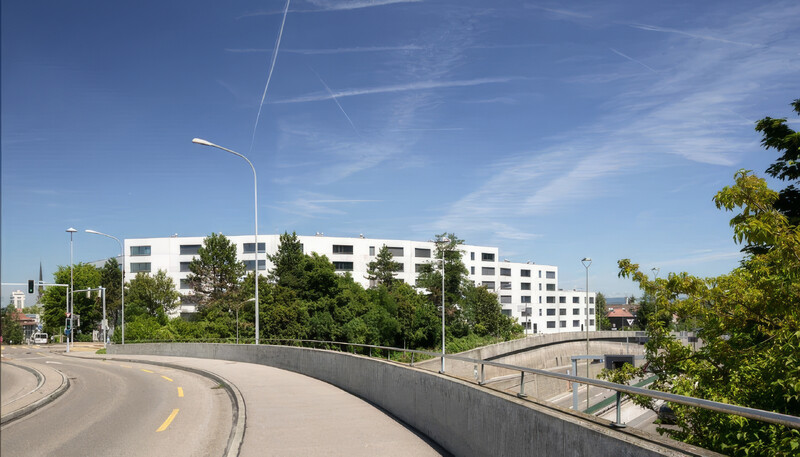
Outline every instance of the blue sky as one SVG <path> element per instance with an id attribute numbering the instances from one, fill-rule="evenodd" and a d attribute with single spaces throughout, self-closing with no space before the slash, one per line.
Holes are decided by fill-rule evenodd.
<path id="1" fill-rule="evenodd" d="M 221 151 L 190 143 L 197 136 L 248 155 L 259 175 L 259 231 L 425 240 L 447 230 L 473 244 L 499 246 L 501 259 L 558 265 L 563 288 L 583 287 L 585 271 L 579 259 L 591 256 L 590 288 L 612 296 L 640 293 L 632 282 L 617 278 L 616 260 L 627 257 L 645 267 L 708 276 L 729 272 L 741 258 L 728 224 L 731 216 L 716 209 L 711 199 L 743 167 L 761 174 L 777 155 L 762 149 L 753 123 L 764 116 L 791 117 L 789 103 L 800 95 L 800 3 L 793 1 L 574 2 L 346 0 L 294 0 L 284 21 L 284 0 L 252 2 L 176 1 L 107 2 L 87 1 L 2 2 L 2 282 L 20 282 L 36 278 L 41 261 L 47 278 L 69 259 L 68 227 L 75 227 L 75 261 L 92 261 L 117 254 L 114 241 L 82 232 L 89 228 L 122 238 L 253 233 L 252 173 L 245 162 Z M 9 303 L 11 290 L 25 287 L 3 287 L 1 305 Z"/>

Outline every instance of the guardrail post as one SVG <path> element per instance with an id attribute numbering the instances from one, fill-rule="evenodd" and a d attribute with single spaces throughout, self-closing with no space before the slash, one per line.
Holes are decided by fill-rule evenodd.
<path id="1" fill-rule="evenodd" d="M 484 385 L 485 383 L 485 364 L 482 363 L 481 366 L 480 378 L 479 385 Z"/>
<path id="2" fill-rule="evenodd" d="M 621 422 L 621 407 L 620 409 L 621 403 L 621 392 L 617 391 L 616 394 L 616 422 L 612 423 L 612 426 L 619 428 L 625 428 L 626 424 Z"/>
<path id="3" fill-rule="evenodd" d="M 524 392 L 524 382 L 525 372 L 521 370 L 521 377 L 520 390 L 518 394 L 516 395 L 520 398 L 528 397 L 527 396 Z"/>
<path id="4" fill-rule="evenodd" d="M 411 356 L 411 361 L 410 366 L 414 367 L 414 354 L 412 351 Z"/>
<path id="5" fill-rule="evenodd" d="M 573 410 L 578 411 L 578 393 L 579 385 L 576 381 L 572 383 L 573 395 Z M 577 360 L 573 358 L 572 363 L 572 372 L 577 377 Z M 587 387 L 588 389 L 588 384 Z"/>

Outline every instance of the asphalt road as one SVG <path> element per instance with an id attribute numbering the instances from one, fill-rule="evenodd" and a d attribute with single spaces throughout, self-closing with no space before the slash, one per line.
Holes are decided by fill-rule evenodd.
<path id="1" fill-rule="evenodd" d="M 54 367 L 69 377 L 71 388 L 53 402 L 29 415 L 0 427 L 0 455 L 33 455 L 76 456 L 99 455 L 130 456 L 223 456 L 232 424 L 231 402 L 226 392 L 209 379 L 190 372 L 139 363 L 126 363 L 103 360 L 88 360 L 61 356 L 56 352 L 65 350 L 63 345 L 3 349 L 4 360 L 20 360 L 34 367 L 39 364 Z M 11 392 L 24 392 L 26 383 L 14 369 L 6 375 L 8 364 L 3 364 L 3 381 L 14 378 Z M 4 385 L 3 398 L 8 393 Z"/>

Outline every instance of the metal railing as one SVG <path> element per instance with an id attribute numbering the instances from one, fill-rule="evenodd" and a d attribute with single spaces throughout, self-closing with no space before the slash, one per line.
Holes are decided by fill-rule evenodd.
<path id="1" fill-rule="evenodd" d="M 442 357 L 446 359 L 464 362 L 480 366 L 479 386 L 485 384 L 485 367 L 490 366 L 520 373 L 520 389 L 518 396 L 525 397 L 524 386 L 526 373 L 536 376 L 542 376 L 616 391 L 618 398 L 622 394 L 643 396 L 688 406 L 695 407 L 726 414 L 730 414 L 767 423 L 781 425 L 800 430 L 800 417 L 752 408 L 718 402 L 626 385 L 595 379 L 502 363 L 450 354 L 422 350 L 398 348 L 364 344 L 314 340 L 269 338 L 262 340 L 263 344 L 271 344 L 268 342 L 283 342 L 293 346 L 301 346 L 309 343 L 314 346 L 323 345 L 328 349 L 332 347 L 351 347 L 355 353 L 355 348 L 362 348 L 371 358 L 374 350 L 386 351 L 390 356 L 392 352 L 411 354 L 410 366 L 414 366 L 414 359 L 416 355 L 429 359 Z M 137 342 L 164 342 L 165 341 L 139 341 Z"/>

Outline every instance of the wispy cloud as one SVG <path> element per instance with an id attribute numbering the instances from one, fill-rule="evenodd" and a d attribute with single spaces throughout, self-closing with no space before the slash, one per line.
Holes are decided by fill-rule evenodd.
<path id="1" fill-rule="evenodd" d="M 624 58 L 640 65 L 650 71 L 654 73 L 657 73 L 657 71 L 642 62 L 627 55 L 613 48 L 609 48 L 611 51 L 620 56 Z"/>
<path id="2" fill-rule="evenodd" d="M 444 81 L 422 81 L 403 84 L 376 87 L 351 89 L 335 92 L 320 93 L 276 101 L 272 103 L 300 103 L 327 100 L 334 98 L 339 98 L 355 96 L 412 91 L 419 91 L 433 89 L 474 86 L 486 84 L 493 84 L 504 83 L 521 78 L 505 77 L 498 78 L 481 78 L 466 80 Z"/>
<path id="3" fill-rule="evenodd" d="M 414 45 L 404 45 L 402 46 L 382 46 L 360 47 L 321 49 L 282 49 L 282 52 L 306 55 L 330 55 L 356 53 L 383 52 L 390 51 L 416 51 L 426 49 L 422 46 Z M 234 53 L 264 53 L 271 52 L 271 49 L 261 48 L 228 48 L 224 51 Z"/>
<path id="4" fill-rule="evenodd" d="M 690 32 L 669 28 L 643 24 L 629 24 L 630 27 L 636 28 L 642 30 L 678 34 L 704 40 L 714 41 L 741 46 L 752 47 L 759 47 L 760 45 L 745 42 L 730 40 L 709 35 L 702 34 L 694 32 Z"/>
<path id="5" fill-rule="evenodd" d="M 343 215 L 347 213 L 342 207 L 346 207 L 363 203 L 373 203 L 380 202 L 380 200 L 336 198 L 328 195 L 310 192 L 304 192 L 295 199 L 288 201 L 283 201 L 277 202 L 273 207 L 287 213 L 314 218 L 333 215 Z"/>
<path id="6" fill-rule="evenodd" d="M 682 266 L 694 265 L 719 261 L 724 260 L 738 259 L 743 257 L 743 253 L 739 251 L 729 251 L 725 252 L 693 253 L 684 257 L 670 259 L 653 262 L 650 263 L 659 267 Z"/>
<path id="7" fill-rule="evenodd" d="M 562 9 L 558 9 L 548 8 L 530 4 L 526 4 L 525 7 L 529 9 L 535 9 L 551 13 L 558 15 L 565 16 L 573 18 L 583 18 L 581 19 L 591 18 L 592 16 L 586 14 Z"/>
<path id="8" fill-rule="evenodd" d="M 288 11 L 291 13 L 314 13 L 334 11 L 351 10 L 405 3 L 418 3 L 424 0 L 307 0 L 313 7 L 309 9 L 297 9 Z M 274 10 L 267 10 L 248 13 L 239 16 L 238 19 L 252 17 L 274 15 L 283 13 L 282 11 Z"/>

